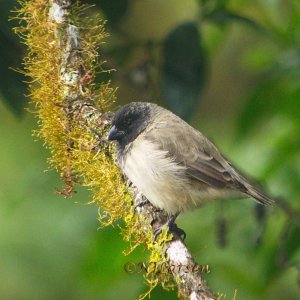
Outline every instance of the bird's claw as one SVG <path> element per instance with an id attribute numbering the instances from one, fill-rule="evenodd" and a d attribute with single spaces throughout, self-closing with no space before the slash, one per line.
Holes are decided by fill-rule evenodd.
<path id="1" fill-rule="evenodd" d="M 172 233 L 176 234 L 178 236 L 183 240 L 185 240 L 186 236 L 186 235 L 185 231 L 177 226 L 176 223 L 172 222 L 171 221 L 170 225 L 168 221 L 169 232 Z"/>
<path id="2" fill-rule="evenodd" d="M 174 234 L 179 237 L 183 240 L 185 240 L 186 236 L 186 235 L 185 231 L 177 226 L 176 223 L 172 222 L 172 220 L 169 220 L 166 224 L 168 227 L 168 232 Z M 161 226 L 160 226 L 154 230 L 154 241 L 156 240 L 159 235 L 160 233 L 161 235 L 163 225 Z"/>
<path id="3" fill-rule="evenodd" d="M 160 233 L 161 235 L 162 231 L 162 226 L 160 226 L 154 230 L 154 241 L 156 241 L 156 240 Z"/>

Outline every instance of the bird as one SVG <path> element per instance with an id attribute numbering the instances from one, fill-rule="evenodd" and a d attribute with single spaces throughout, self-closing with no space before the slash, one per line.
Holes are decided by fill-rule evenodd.
<path id="1" fill-rule="evenodd" d="M 259 203 L 265 205 L 271 205 L 274 201 L 256 187 L 232 165 L 230 161 L 225 158 L 213 143 L 201 133 L 172 112 L 156 104 L 147 102 L 132 102 L 125 105 L 116 111 L 111 122 L 111 128 L 108 135 L 108 140 L 116 142 L 116 162 L 119 168 L 147 199 L 155 207 L 166 212 L 168 216 L 167 224 L 170 229 L 177 230 L 185 236 L 185 233 L 174 224 L 177 216 L 181 213 L 203 205 L 208 202 L 220 199 L 239 199 L 251 197 Z M 161 228 L 155 233 L 161 232 Z"/>

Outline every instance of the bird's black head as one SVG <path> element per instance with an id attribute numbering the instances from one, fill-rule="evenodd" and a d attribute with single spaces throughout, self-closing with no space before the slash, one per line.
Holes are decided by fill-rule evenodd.
<path id="1" fill-rule="evenodd" d="M 124 106 L 117 111 L 114 116 L 111 123 L 112 127 L 110 131 L 108 136 L 108 140 L 115 140 L 119 142 L 119 144 L 124 146 L 129 143 L 133 141 L 141 132 L 145 130 L 150 120 L 151 114 L 151 106 L 154 104 L 139 102 L 133 102 Z"/>

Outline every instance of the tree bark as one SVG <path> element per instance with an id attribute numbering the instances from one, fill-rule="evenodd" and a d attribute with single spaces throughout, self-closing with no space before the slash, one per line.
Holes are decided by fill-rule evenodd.
<path id="1" fill-rule="evenodd" d="M 85 98 L 81 84 L 83 76 L 80 66 L 81 55 L 79 50 L 80 46 L 80 40 L 79 31 L 77 27 L 71 23 L 70 15 L 70 11 L 72 3 L 70 0 L 49 0 L 49 21 L 56 24 L 56 42 L 59 47 L 61 56 L 60 65 L 60 78 L 63 89 L 63 95 L 64 111 L 69 120 L 76 120 L 81 127 L 92 132 L 97 133 L 97 129 L 100 126 L 108 128 L 112 114 L 108 113 L 104 114 L 98 110 L 90 99 Z M 167 243 L 166 248 L 166 252 L 168 264 L 168 270 L 171 272 L 178 287 L 179 296 L 183 299 L 203 300 L 216 299 L 216 296 L 211 291 L 203 278 L 203 273 L 200 267 L 194 260 L 188 249 L 179 236 L 174 235 L 172 240 Z M 138 215 L 141 216 L 141 228 L 148 227 L 150 223 L 153 230 L 166 222 L 167 216 L 163 211 L 159 211 L 150 204 L 138 206 L 145 198 L 138 189 L 130 183 L 128 183 L 134 204 Z M 99 145 L 105 142 L 100 137 Z"/>

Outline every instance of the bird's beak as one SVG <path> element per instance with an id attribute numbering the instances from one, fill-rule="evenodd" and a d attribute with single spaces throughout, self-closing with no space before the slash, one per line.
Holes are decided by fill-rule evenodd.
<path id="1" fill-rule="evenodd" d="M 113 126 L 110 131 L 108 135 L 108 140 L 110 140 L 111 141 L 120 139 L 124 134 L 124 132 L 122 131 L 118 131 L 118 129 L 114 126 Z"/>

